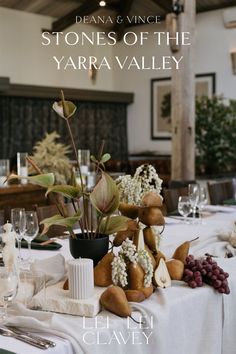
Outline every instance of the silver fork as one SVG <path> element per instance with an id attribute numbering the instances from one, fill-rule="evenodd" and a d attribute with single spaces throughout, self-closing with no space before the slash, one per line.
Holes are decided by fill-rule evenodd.
<path id="1" fill-rule="evenodd" d="M 6 328 L 0 328 L 0 335 L 7 336 L 5 337 L 10 337 L 14 338 L 31 345 L 41 349 L 43 349 L 45 350 L 49 348 L 49 345 L 36 340 L 23 335 L 17 334 L 10 330 Z"/>
<path id="2" fill-rule="evenodd" d="M 17 334 L 24 335 L 28 336 L 30 338 L 41 341 L 41 342 L 49 345 L 49 347 L 55 347 L 56 345 L 56 343 L 52 341 L 37 335 L 27 331 L 28 330 L 23 330 L 13 326 L 7 326 L 7 328 L 11 330 L 13 332 Z"/>

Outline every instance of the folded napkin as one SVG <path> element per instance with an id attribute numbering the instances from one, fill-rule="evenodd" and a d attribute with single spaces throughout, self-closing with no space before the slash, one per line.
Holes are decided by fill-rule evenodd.
<path id="1" fill-rule="evenodd" d="M 2 348 L 0 348 L 0 354 L 17 354 L 15 352 L 9 351 Z"/>
<path id="2" fill-rule="evenodd" d="M 20 282 L 17 295 L 16 300 L 24 304 L 29 304 L 33 296 L 39 292 L 46 290 L 43 288 L 57 283 L 64 278 L 66 273 L 65 260 L 61 254 L 42 260 L 35 260 L 31 266 L 29 271 L 22 271 L 20 274 Z M 34 273 L 37 275 L 34 277 Z"/>
<path id="3" fill-rule="evenodd" d="M 235 207 L 236 203 L 236 201 L 233 197 L 232 199 L 228 199 L 223 201 L 223 204 L 228 205 L 234 205 Z"/>
<path id="4" fill-rule="evenodd" d="M 60 254 L 58 254 L 54 256 L 49 258 L 39 260 L 35 260 L 30 267 L 31 271 L 37 272 L 41 272 L 44 274 L 45 278 L 45 283 L 46 287 L 57 283 L 63 279 L 65 277 L 66 273 L 65 261 L 64 257 Z"/>
<path id="5" fill-rule="evenodd" d="M 32 249 L 43 250 L 57 250 L 61 248 L 62 246 L 62 245 L 56 242 L 55 242 L 45 245 L 41 246 L 43 245 L 40 244 L 48 240 L 49 240 L 48 236 L 44 235 L 43 236 L 39 235 L 31 242 L 31 247 Z M 21 245 L 23 248 L 27 248 L 28 246 L 28 242 L 23 239 L 21 243 Z"/>
<path id="6" fill-rule="evenodd" d="M 93 294 L 90 298 L 86 299 L 79 300 L 70 298 L 69 294 L 69 290 L 64 290 L 63 288 L 64 280 L 54 285 L 47 287 L 46 292 L 43 290 L 41 291 L 33 297 L 30 303 L 30 308 L 40 308 L 45 311 L 55 312 L 81 316 L 91 317 L 95 317 L 99 313 L 100 309 L 100 304 L 99 300 L 101 295 L 104 291 L 104 288 L 99 287 L 95 287 Z"/>

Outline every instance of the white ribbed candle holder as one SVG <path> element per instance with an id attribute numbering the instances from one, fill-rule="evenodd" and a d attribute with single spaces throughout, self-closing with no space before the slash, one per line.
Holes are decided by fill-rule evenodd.
<path id="1" fill-rule="evenodd" d="M 94 286 L 94 277 L 93 262 L 91 259 L 83 258 L 75 259 L 68 262 L 68 269 L 69 289 L 69 293 L 71 298 L 76 299 L 86 299 L 90 298 L 93 294 Z"/>

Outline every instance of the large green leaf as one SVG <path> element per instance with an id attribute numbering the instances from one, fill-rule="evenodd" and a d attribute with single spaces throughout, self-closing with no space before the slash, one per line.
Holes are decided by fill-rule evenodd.
<path id="1" fill-rule="evenodd" d="M 55 181 L 55 178 L 53 173 L 48 173 L 46 174 L 41 174 L 33 176 L 27 177 L 20 176 L 15 174 L 11 174 L 8 178 L 8 180 L 20 179 L 27 179 L 31 184 L 38 185 L 42 187 L 47 188 L 53 185 Z"/>
<path id="2" fill-rule="evenodd" d="M 77 108 L 76 107 L 71 101 L 61 101 L 57 102 L 54 102 L 52 107 L 55 112 L 61 117 L 65 119 L 67 119 L 74 115 L 75 112 Z"/>
<path id="3" fill-rule="evenodd" d="M 67 198 L 72 198 L 77 199 L 81 197 L 81 189 L 79 186 L 65 185 L 56 185 L 49 187 L 46 193 L 46 197 L 49 193 L 56 193 L 61 195 Z"/>
<path id="4" fill-rule="evenodd" d="M 128 226 L 128 221 L 130 221 L 130 219 L 124 216 L 110 216 L 103 218 L 103 219 L 100 225 L 99 231 L 100 233 L 109 234 L 107 235 L 115 233 L 119 231 L 123 231 L 127 230 Z"/>
<path id="5" fill-rule="evenodd" d="M 67 217 L 65 218 L 62 216 L 58 214 L 55 215 L 49 218 L 46 218 L 39 223 L 44 225 L 44 228 L 42 234 L 44 234 L 48 231 L 49 227 L 53 225 L 57 225 L 66 227 L 70 230 L 75 223 L 79 221 L 82 215 L 80 211 L 79 211 L 73 216 Z"/>
<path id="6" fill-rule="evenodd" d="M 93 206 L 97 209 L 100 214 L 105 215 L 109 215 L 111 214 L 118 208 L 119 204 L 119 191 L 117 186 L 115 182 L 107 173 L 103 172 L 102 171 L 102 176 L 101 178 L 90 195 L 90 200 Z"/>

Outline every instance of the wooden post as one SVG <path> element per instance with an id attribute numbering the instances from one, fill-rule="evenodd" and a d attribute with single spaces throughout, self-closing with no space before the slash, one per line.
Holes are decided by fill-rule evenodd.
<path id="1" fill-rule="evenodd" d="M 178 32 L 190 32 L 190 36 L 191 46 L 181 46 L 178 52 L 173 54 L 179 59 L 182 55 L 183 57 L 179 70 L 173 70 L 172 75 L 171 108 L 172 130 L 172 157 L 171 180 L 195 180 L 195 69 L 194 60 L 195 32 L 196 0 L 184 0 L 184 12 L 178 15 Z"/>

